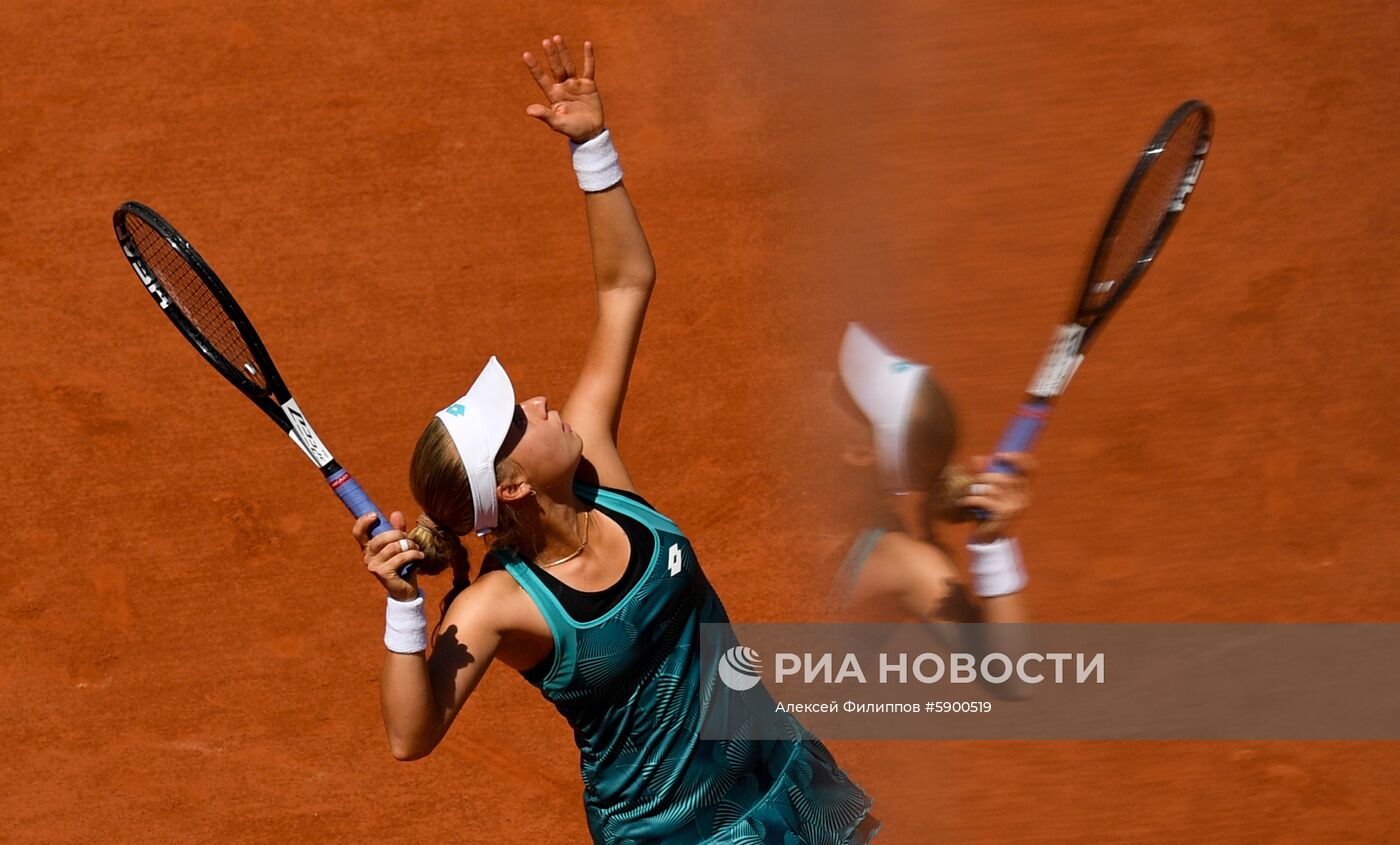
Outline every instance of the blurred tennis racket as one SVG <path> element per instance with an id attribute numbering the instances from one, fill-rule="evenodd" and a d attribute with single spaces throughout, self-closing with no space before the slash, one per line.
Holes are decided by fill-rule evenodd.
<path id="1" fill-rule="evenodd" d="M 370 531 L 373 536 L 391 528 L 388 520 L 319 439 L 280 376 L 251 322 L 214 272 L 183 236 L 151 208 L 136 202 L 126 202 L 114 214 L 113 223 L 122 251 L 149 293 L 172 323 L 212 366 L 269 417 L 320 470 L 327 483 L 355 517 L 375 512 L 380 518 Z M 406 577 L 417 565 L 409 562 L 399 572 Z"/>
<path id="2" fill-rule="evenodd" d="M 1151 266 L 1186 205 L 1199 176 L 1212 139 L 1213 113 L 1207 104 L 1194 100 L 1183 103 L 1170 115 L 1145 148 L 1112 209 L 1078 297 L 1065 324 L 1059 327 L 1050 347 L 996 448 L 999 453 L 1029 452 L 1048 419 L 1055 399 L 1063 392 L 1080 365 L 1090 344 Z M 997 472 L 1014 472 L 1005 462 L 993 460 L 991 469 Z"/>

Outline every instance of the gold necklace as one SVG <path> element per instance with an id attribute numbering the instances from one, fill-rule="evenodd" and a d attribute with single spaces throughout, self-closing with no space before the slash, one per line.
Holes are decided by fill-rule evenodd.
<path id="1" fill-rule="evenodd" d="M 545 569 L 551 568 L 567 562 L 579 556 L 586 548 L 588 544 L 589 530 L 591 523 L 591 510 L 585 512 L 584 528 L 581 545 L 572 553 L 564 557 L 547 564 L 540 564 L 540 568 Z"/>

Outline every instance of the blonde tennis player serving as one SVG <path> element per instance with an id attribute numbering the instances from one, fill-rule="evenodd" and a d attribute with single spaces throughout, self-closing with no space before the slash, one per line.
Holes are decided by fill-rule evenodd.
<path id="1" fill-rule="evenodd" d="M 388 592 L 381 706 L 393 755 L 406 760 L 425 756 L 438 744 L 488 669 L 499 660 L 522 674 L 568 719 L 580 751 L 586 816 L 593 838 L 598 843 L 862 843 L 877 831 L 867 796 L 841 771 L 825 748 L 793 721 L 787 739 L 699 739 L 706 711 L 721 696 L 714 665 L 701 665 L 700 625 L 729 622 L 684 533 L 637 493 L 616 443 L 622 405 L 655 274 L 652 256 L 625 187 L 594 77 L 594 50 L 586 41 L 580 68 L 559 35 L 543 43 L 543 57 L 522 57 L 548 101 L 526 111 L 569 139 L 587 214 L 597 290 L 597 319 L 577 383 L 561 411 L 539 396 L 520 402 L 504 367 L 492 357 L 468 391 L 429 421 L 411 458 L 410 485 L 423 514 L 409 534 L 400 512 L 390 516 L 394 529 L 369 538 L 373 515 L 354 524 L 366 566 Z M 429 575 L 451 568 L 455 577 L 431 653 L 422 596 L 414 577 L 397 574 L 411 561 Z M 486 534 L 491 551 L 474 582 L 460 535 Z"/>
<path id="2" fill-rule="evenodd" d="M 976 457 L 971 476 L 950 462 L 957 444 L 957 419 L 947 395 L 928 367 L 893 355 L 860 324 L 851 323 L 839 351 L 842 382 L 871 427 L 881 490 L 876 525 L 860 533 L 847 556 L 837 579 L 837 614 L 864 621 L 1027 622 L 1022 592 L 1028 579 L 1013 528 L 1030 504 L 1027 474 L 1034 466 L 1027 454 L 998 455 L 1014 472 L 995 472 L 988 458 Z M 972 514 L 978 514 L 967 544 L 970 578 L 964 579 L 935 529 L 940 523 L 972 521 Z"/>

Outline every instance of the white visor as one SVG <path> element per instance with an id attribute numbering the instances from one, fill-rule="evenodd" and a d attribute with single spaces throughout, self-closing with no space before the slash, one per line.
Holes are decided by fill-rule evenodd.
<path id="1" fill-rule="evenodd" d="M 497 454 L 509 430 L 516 408 L 514 388 L 504 369 L 493 355 L 467 393 L 436 415 L 444 424 L 458 451 L 469 480 L 475 513 L 473 527 L 479 535 L 487 533 L 498 525 L 497 481 L 494 468 Z"/>
<path id="2" fill-rule="evenodd" d="M 875 444 L 878 453 L 881 483 L 887 490 L 900 491 L 910 489 L 910 475 L 907 460 L 907 430 L 916 395 L 928 367 L 899 358 L 890 353 L 858 323 L 850 323 L 844 337 L 840 352 L 840 371 L 844 385 L 873 428 Z"/>

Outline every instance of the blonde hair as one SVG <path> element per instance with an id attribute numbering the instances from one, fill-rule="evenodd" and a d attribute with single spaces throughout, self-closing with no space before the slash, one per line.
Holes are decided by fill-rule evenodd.
<path id="1" fill-rule="evenodd" d="M 906 455 L 914 479 L 929 489 L 933 514 L 936 519 L 953 522 L 966 521 L 971 516 L 955 503 L 966 494 L 972 478 L 962 467 L 948 462 L 956 448 L 959 434 L 956 414 L 950 398 L 939 382 L 925 374 L 916 395 L 906 431 L 907 442 Z"/>
<path id="2" fill-rule="evenodd" d="M 470 557 L 460 538 L 473 530 L 475 515 L 470 483 L 455 446 L 444 424 L 435 417 L 425 428 L 416 444 L 410 465 L 410 491 L 424 514 L 410 532 L 410 539 L 421 548 L 425 556 L 418 569 L 424 574 L 433 575 L 451 569 L 453 573 L 453 587 L 443 602 L 444 611 L 453 598 L 470 583 Z M 498 508 L 498 525 L 488 536 L 488 546 L 491 550 L 509 548 L 524 554 L 533 551 L 529 535 L 516 511 L 502 503 Z M 496 477 L 503 480 L 517 478 L 521 473 L 519 467 L 508 458 L 499 458 L 495 466 Z"/>
<path id="3" fill-rule="evenodd" d="M 968 509 L 957 504 L 958 500 L 968 494 L 974 477 L 962 467 L 955 464 L 947 466 L 934 482 L 931 497 L 934 519 L 955 523 L 974 521 L 974 516 Z"/>

